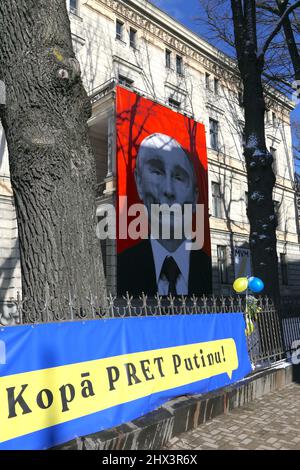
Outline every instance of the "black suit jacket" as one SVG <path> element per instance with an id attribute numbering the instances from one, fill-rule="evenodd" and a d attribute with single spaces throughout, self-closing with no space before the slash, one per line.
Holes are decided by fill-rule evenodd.
<path id="1" fill-rule="evenodd" d="M 144 240 L 135 246 L 124 251 L 117 256 L 117 289 L 118 295 L 126 295 L 126 292 L 134 296 L 138 296 L 143 292 L 150 296 L 154 296 L 157 292 L 157 288 L 155 267 L 151 244 L 150 240 Z M 201 250 L 192 250 L 190 253 L 190 264 L 188 290 L 189 295 L 194 295 L 210 294 L 212 291 L 212 275 L 211 258 Z"/>

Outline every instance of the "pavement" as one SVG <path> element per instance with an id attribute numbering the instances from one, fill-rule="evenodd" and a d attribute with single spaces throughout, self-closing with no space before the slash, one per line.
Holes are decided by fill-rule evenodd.
<path id="1" fill-rule="evenodd" d="M 233 410 L 226 415 L 222 415 L 192 430 L 173 438 L 164 449 L 171 450 L 213 450 L 300 450 L 300 385 L 294 383 L 278 391 L 273 392 L 242 407 Z"/>

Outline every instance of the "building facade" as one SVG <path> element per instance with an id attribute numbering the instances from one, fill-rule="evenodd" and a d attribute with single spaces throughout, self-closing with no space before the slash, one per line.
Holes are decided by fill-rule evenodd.
<path id="1" fill-rule="evenodd" d="M 95 152 L 98 184 L 98 206 L 116 200 L 116 167 L 115 92 L 116 84 L 135 92 L 205 125 L 208 156 L 210 226 L 213 270 L 213 290 L 215 294 L 231 295 L 233 279 L 243 273 L 247 274 L 251 272 L 248 241 L 249 227 L 246 211 L 247 201 L 247 186 L 246 171 L 243 153 L 243 111 L 240 86 L 235 63 L 228 57 L 146 0 L 69 0 L 70 20 L 75 53 L 81 65 L 83 80 L 93 105 L 93 114 L 89 123 L 91 141 Z M 277 239 L 281 293 L 285 295 L 297 293 L 300 286 L 300 256 L 299 233 L 296 202 L 290 121 L 290 114 L 294 105 L 273 89 L 267 89 L 266 94 L 268 109 L 266 116 L 267 144 L 274 157 L 274 170 L 276 174 L 276 186 L 274 192 L 274 203 L 278 220 Z M 7 299 L 20 289 L 20 268 L 18 254 L 17 227 L 9 176 L 8 157 L 5 148 L 5 139 L 0 130 L 1 141 L 0 166 L 0 261 L 1 265 L 0 298 Z M 116 290 L 116 246 L 113 240 L 106 240 L 102 245 L 108 289 L 113 294 Z"/>

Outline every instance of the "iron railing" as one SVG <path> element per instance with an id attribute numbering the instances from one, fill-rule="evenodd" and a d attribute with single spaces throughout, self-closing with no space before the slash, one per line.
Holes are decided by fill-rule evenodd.
<path id="1" fill-rule="evenodd" d="M 37 310 L 32 308 L 32 304 L 18 294 L 17 298 L 0 304 L 0 323 L 4 326 L 10 325 L 39 323 L 111 318 L 140 317 L 146 316 L 156 317 L 164 315 L 182 315 L 234 313 L 242 312 L 246 320 L 247 304 L 248 300 L 246 296 L 219 297 L 215 296 L 189 297 L 184 296 L 178 297 L 169 296 L 165 297 L 157 295 L 153 298 L 142 295 L 137 299 L 129 295 L 120 298 L 108 295 L 106 305 L 100 305 L 96 298 L 91 295 L 86 297 L 84 304 L 78 302 L 76 298 L 70 294 L 65 300 L 64 304 L 57 307 L 53 310 L 53 300 L 46 294 L 45 299 L 40 303 L 39 314 L 32 314 Z M 247 336 L 248 348 L 251 360 L 254 365 L 267 365 L 283 358 L 289 346 L 288 341 L 283 341 L 282 326 L 279 321 L 278 313 L 273 303 L 268 297 L 258 296 L 256 301 L 257 313 L 254 323 L 254 331 Z M 300 329 L 293 333 L 293 338 L 298 335 L 300 340 Z"/>

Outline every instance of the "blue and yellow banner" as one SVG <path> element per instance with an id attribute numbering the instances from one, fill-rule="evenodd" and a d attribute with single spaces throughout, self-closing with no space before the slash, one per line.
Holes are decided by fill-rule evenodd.
<path id="1" fill-rule="evenodd" d="M 10 327 L 2 328 L 0 332 L 0 449 L 46 449 L 72 439 L 116 426 L 139 417 L 158 407 L 168 400 L 181 394 L 205 393 L 237 381 L 249 373 L 251 368 L 247 350 L 243 314 L 190 315 L 97 320 Z"/>

